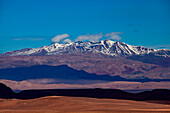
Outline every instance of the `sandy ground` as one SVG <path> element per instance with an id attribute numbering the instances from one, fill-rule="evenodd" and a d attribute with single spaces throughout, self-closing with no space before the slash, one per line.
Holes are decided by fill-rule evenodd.
<path id="1" fill-rule="evenodd" d="M 160 104 L 143 102 L 139 101 L 124 100 L 112 99 L 101 99 L 93 98 L 77 97 L 73 97 L 53 96 L 48 96 L 50 97 L 46 97 L 35 99 L 26 100 L 12 99 L 0 99 L 0 113 L 116 113 L 128 112 L 130 113 L 155 112 L 161 113 L 164 112 L 170 112 L 170 105 Z"/>

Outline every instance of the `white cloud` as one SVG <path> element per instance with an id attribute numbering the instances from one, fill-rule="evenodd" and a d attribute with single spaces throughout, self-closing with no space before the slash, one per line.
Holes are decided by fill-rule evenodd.
<path id="1" fill-rule="evenodd" d="M 90 35 L 89 33 L 86 35 L 81 35 L 77 37 L 78 38 L 74 40 L 77 41 L 86 41 L 84 40 L 93 41 L 98 41 L 103 37 L 102 33 L 96 34 L 94 34 Z"/>
<path id="2" fill-rule="evenodd" d="M 108 33 L 103 36 L 108 37 L 108 39 L 117 40 L 121 40 L 122 38 L 117 34 L 123 34 L 120 32 L 110 32 L 112 33 Z"/>
<path id="3" fill-rule="evenodd" d="M 66 34 L 61 34 L 63 35 L 58 35 L 51 39 L 52 42 L 59 42 L 63 40 L 68 37 L 70 37 L 70 35 Z"/>
<path id="4" fill-rule="evenodd" d="M 84 40 L 92 41 L 96 41 L 94 42 L 100 41 L 102 37 L 104 37 L 108 39 L 115 40 L 121 40 L 121 37 L 118 35 L 123 33 L 119 32 L 110 32 L 112 33 L 101 34 L 103 33 L 95 34 L 89 34 L 89 33 L 86 35 L 81 35 L 76 38 L 75 41 L 86 41 Z"/>
<path id="5" fill-rule="evenodd" d="M 70 43 L 73 42 L 69 39 L 66 39 L 62 42 L 66 42 Z"/>

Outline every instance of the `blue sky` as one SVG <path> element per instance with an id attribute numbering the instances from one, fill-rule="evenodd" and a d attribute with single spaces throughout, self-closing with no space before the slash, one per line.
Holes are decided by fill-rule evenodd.
<path id="1" fill-rule="evenodd" d="M 64 34 L 68 34 L 73 42 L 78 36 L 90 34 L 90 35 L 97 34 L 117 33 L 122 38 L 121 41 L 133 45 L 140 45 L 157 48 L 170 48 L 170 0 L 0 0 L 0 52 L 30 47 L 34 48 L 50 44 L 52 38 L 58 35 Z M 106 37 L 101 38 L 106 40 Z"/>

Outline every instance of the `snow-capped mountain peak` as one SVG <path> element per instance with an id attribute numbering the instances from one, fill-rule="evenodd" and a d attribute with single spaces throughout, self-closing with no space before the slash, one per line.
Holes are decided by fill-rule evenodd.
<path id="1" fill-rule="evenodd" d="M 66 53 L 96 53 L 108 55 L 113 56 L 124 56 L 141 55 L 148 54 L 152 53 L 159 56 L 164 56 L 169 57 L 170 50 L 158 50 L 147 48 L 140 46 L 135 46 L 129 45 L 125 43 L 119 41 L 105 40 L 101 40 L 103 41 L 95 42 L 90 41 L 86 42 L 78 41 L 69 43 L 65 43 L 61 44 L 57 43 L 54 43 L 49 46 L 45 46 L 38 48 L 34 49 L 30 48 L 14 51 L 11 51 L 1 54 L 1 56 L 24 56 L 41 55 L 39 56 L 48 55 L 54 55 Z"/>

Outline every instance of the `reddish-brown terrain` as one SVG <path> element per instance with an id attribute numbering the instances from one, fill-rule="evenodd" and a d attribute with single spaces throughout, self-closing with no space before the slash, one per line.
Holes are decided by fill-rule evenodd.
<path id="1" fill-rule="evenodd" d="M 19 93 L 13 93 L 11 89 L 5 85 L 4 84 L 0 84 L 0 113 L 55 113 L 117 113 L 128 112 L 132 113 L 147 112 L 154 112 L 159 113 L 166 112 L 170 112 L 169 98 L 169 94 L 170 94 L 169 90 L 155 90 L 148 92 L 143 92 L 136 94 L 128 93 L 120 90 L 112 89 L 80 89 L 74 90 L 76 89 L 67 90 L 69 89 L 63 90 L 26 90 Z M 131 101 L 136 99 L 141 101 Z M 66 95 L 64 96 L 56 96 L 58 95 Z M 94 97 L 92 98 L 87 98 L 89 97 Z M 129 99 L 127 100 L 122 100 L 124 99 Z M 50 96 L 50 95 L 54 95 L 55 96 Z M 133 100 L 129 100 L 130 98 Z M 152 96 L 151 98 L 149 97 Z M 42 98 L 37 98 L 40 97 Z"/>
<path id="2" fill-rule="evenodd" d="M 95 73 L 101 75 L 107 74 L 113 76 L 118 75 L 124 78 L 145 78 L 156 79 L 170 79 L 170 68 L 168 67 L 164 67 L 157 65 L 153 64 L 143 63 L 139 61 L 130 60 L 123 57 L 112 57 L 100 55 L 88 54 L 62 54 L 64 55 L 42 56 L 10 56 L 0 57 L 0 69 L 5 68 L 10 68 L 26 66 L 41 65 L 53 65 L 51 66 L 64 65 L 62 64 L 68 65 L 68 66 L 78 70 L 83 70 L 89 73 Z"/>
<path id="3" fill-rule="evenodd" d="M 144 63 L 140 61 L 130 60 L 132 59 L 127 59 L 124 57 L 112 57 L 104 55 L 98 54 L 88 54 L 84 53 L 80 54 L 76 53 L 78 54 L 64 54 L 48 56 L 8 56 L 0 57 L 0 69 L 8 68 L 25 67 L 33 66 L 38 65 L 48 65 L 53 66 L 66 65 L 77 70 L 83 70 L 89 73 L 94 73 L 100 75 L 109 74 L 107 75 L 114 76 L 119 75 L 120 77 L 128 79 L 141 79 L 145 78 L 154 79 L 170 79 L 170 67 L 165 67 L 158 65 L 154 64 Z M 4 83 L 9 86 L 13 89 L 15 90 L 32 89 L 43 89 L 64 88 L 107 88 L 128 89 L 147 89 L 164 88 L 169 89 L 170 87 L 170 83 L 169 81 L 163 82 L 147 82 L 143 83 L 137 82 L 113 82 L 109 81 L 105 82 L 92 82 L 91 80 L 91 84 L 76 84 L 78 83 L 71 84 L 57 83 L 49 84 L 51 83 L 45 84 L 46 80 L 36 80 L 37 82 L 36 83 L 29 80 L 16 81 L 6 80 L 1 79 L 0 82 Z M 169 64 L 167 58 L 165 63 Z M 24 72 L 23 75 L 24 77 Z"/>
<path id="4" fill-rule="evenodd" d="M 153 113 L 151 112 L 157 113 L 170 112 L 170 105 L 162 104 L 151 103 L 139 101 L 124 100 L 112 99 L 101 99 L 93 98 L 77 97 L 73 97 L 53 96 L 48 96 L 50 97 L 46 97 L 34 99 L 25 100 L 13 99 L 0 99 L 0 113 L 121 113 L 125 112 L 132 113 L 144 113 L 142 112 Z"/>

